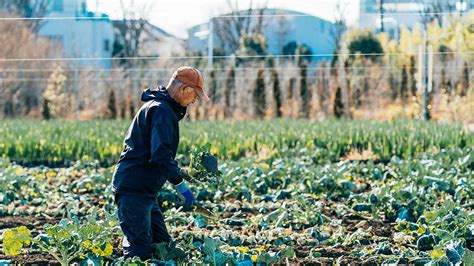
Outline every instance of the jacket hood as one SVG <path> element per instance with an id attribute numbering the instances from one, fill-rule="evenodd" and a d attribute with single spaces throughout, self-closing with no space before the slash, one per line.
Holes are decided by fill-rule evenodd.
<path id="1" fill-rule="evenodd" d="M 160 86 L 156 89 L 152 89 L 148 88 L 142 92 L 141 99 L 143 102 L 147 102 L 153 100 L 162 101 L 166 101 L 172 108 L 178 117 L 178 120 L 181 120 L 186 114 L 187 108 L 182 106 L 171 97 L 168 92 L 164 86 Z"/>

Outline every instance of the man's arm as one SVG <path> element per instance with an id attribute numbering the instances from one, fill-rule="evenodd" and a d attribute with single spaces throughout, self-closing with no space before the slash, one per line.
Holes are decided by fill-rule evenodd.
<path id="1" fill-rule="evenodd" d="M 151 128 L 151 163 L 157 164 L 161 166 L 166 179 L 174 185 L 177 185 L 183 181 L 184 172 L 183 174 L 174 158 L 171 148 L 174 128 L 172 118 L 172 114 L 165 112 L 156 111 L 153 115 L 153 118 Z"/>

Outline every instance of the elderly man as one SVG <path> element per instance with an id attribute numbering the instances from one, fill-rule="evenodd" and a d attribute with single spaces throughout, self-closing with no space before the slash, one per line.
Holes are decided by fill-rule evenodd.
<path id="1" fill-rule="evenodd" d="M 180 67 L 174 73 L 166 87 L 161 86 L 154 89 L 146 89 L 143 93 L 141 99 L 145 102 L 133 119 L 124 141 L 125 146 L 122 152 L 113 176 L 113 188 L 115 195 L 115 201 L 118 206 L 118 215 L 121 228 L 125 236 L 123 243 L 124 258 L 137 256 L 144 260 L 150 259 L 152 254 L 152 244 L 164 242 L 171 243 L 172 239 L 167 230 L 162 213 L 156 202 L 156 196 L 166 181 L 171 182 L 184 199 L 184 207 L 191 207 L 195 202 L 195 198 L 185 183 L 186 173 L 178 165 L 175 159 L 179 138 L 179 127 L 178 122 L 186 115 L 186 107 L 195 102 L 197 96 L 205 101 L 210 100 L 203 90 L 203 77 L 197 69 L 190 67 Z"/>

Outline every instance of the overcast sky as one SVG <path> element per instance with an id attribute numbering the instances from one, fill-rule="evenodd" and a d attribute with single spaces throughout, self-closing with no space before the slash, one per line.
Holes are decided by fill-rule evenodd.
<path id="1" fill-rule="evenodd" d="M 187 38 L 187 29 L 197 24 L 207 22 L 209 18 L 229 11 L 227 3 L 227 0 L 123 0 L 127 5 L 133 1 L 135 7 L 149 9 L 149 18 L 150 22 L 170 33 L 182 38 Z M 335 8 L 336 4 L 339 0 L 268 0 L 268 7 L 273 8 L 283 8 L 306 13 L 320 17 L 332 21 L 335 16 Z M 105 13 L 114 18 L 120 18 L 121 11 L 120 4 L 120 0 L 87 0 L 89 10 L 99 12 Z M 346 14 L 349 24 L 357 23 L 359 10 L 359 0 L 341 0 L 346 6 Z M 244 9 L 249 7 L 251 0 L 232 0 L 239 2 L 239 8 Z M 266 0 L 253 0 L 253 6 L 256 7 L 263 4 Z"/>

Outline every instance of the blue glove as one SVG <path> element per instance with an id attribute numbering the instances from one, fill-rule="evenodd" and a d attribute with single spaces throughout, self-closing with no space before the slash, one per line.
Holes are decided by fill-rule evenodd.
<path id="1" fill-rule="evenodd" d="M 193 205 L 196 201 L 194 196 L 187 186 L 185 181 L 183 180 L 182 182 L 177 185 L 176 184 L 176 189 L 183 197 L 185 201 L 184 202 L 184 207 L 187 208 Z"/>

